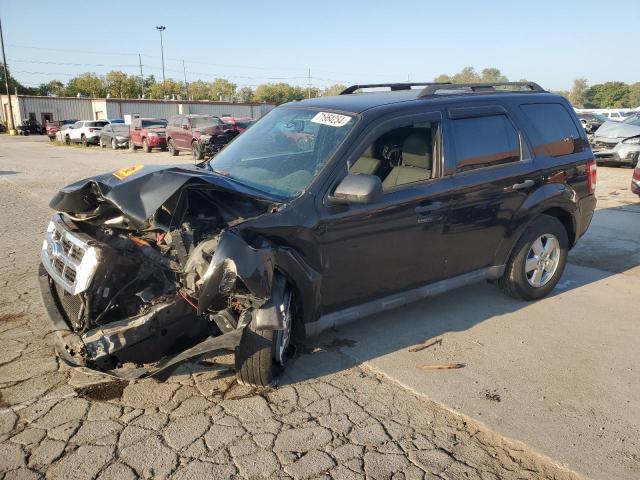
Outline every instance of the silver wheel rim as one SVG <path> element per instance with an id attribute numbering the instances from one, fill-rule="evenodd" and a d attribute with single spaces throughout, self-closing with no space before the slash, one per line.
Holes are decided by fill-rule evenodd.
<path id="1" fill-rule="evenodd" d="M 277 331 L 277 342 L 276 346 L 275 359 L 283 367 L 287 359 L 287 353 L 290 342 L 291 334 L 292 317 L 291 308 L 291 291 L 288 291 L 285 295 L 284 301 L 279 307 L 284 319 L 284 329 Z"/>
<path id="2" fill-rule="evenodd" d="M 561 251 L 558 239 L 553 234 L 543 234 L 534 241 L 530 248 L 525 261 L 525 274 L 529 283 L 532 287 L 537 288 L 544 286 L 552 279 L 556 272 L 559 264 Z"/>

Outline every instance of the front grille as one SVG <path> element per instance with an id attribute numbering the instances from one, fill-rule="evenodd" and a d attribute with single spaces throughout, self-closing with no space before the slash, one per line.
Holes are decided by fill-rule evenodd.
<path id="1" fill-rule="evenodd" d="M 97 248 L 88 244 L 89 238 L 79 232 L 71 231 L 58 213 L 53 218 L 48 227 L 46 237 L 43 243 L 41 255 L 42 262 L 45 268 L 54 281 L 62 287 L 67 292 L 73 295 L 79 294 L 88 288 L 97 268 Z"/>

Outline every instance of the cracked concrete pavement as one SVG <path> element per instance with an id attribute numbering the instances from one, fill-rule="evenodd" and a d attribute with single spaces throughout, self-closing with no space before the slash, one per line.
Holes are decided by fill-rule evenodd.
<path id="1" fill-rule="evenodd" d="M 0 373 L 0 480 L 37 478 L 66 479 L 189 478 L 316 478 L 567 479 L 580 478 L 522 444 L 497 435 L 481 424 L 407 390 L 342 353 L 339 342 L 319 342 L 300 351 L 289 366 L 278 390 L 255 391 L 234 383 L 232 356 L 213 357 L 180 367 L 165 383 L 146 380 L 130 383 L 104 382 L 65 367 L 55 356 L 37 286 L 36 273 L 40 246 L 50 211 L 46 204 L 57 188 L 81 177 L 138 163 L 163 163 L 171 160 L 164 154 L 149 155 L 60 147 L 45 144 L 41 138 L 12 139 L 0 135 L 0 198 L 2 225 L 0 237 Z"/>

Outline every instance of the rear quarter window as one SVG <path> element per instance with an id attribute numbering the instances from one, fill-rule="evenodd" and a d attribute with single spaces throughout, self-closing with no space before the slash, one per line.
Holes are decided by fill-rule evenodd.
<path id="1" fill-rule="evenodd" d="M 456 157 L 456 171 L 461 172 L 519 161 L 520 155 L 519 136 L 508 118 L 504 115 L 490 115 L 477 117 L 456 119 L 451 121 L 454 146 Z"/>
<path id="2" fill-rule="evenodd" d="M 534 128 L 531 137 L 535 156 L 547 155 L 557 157 L 580 152 L 585 148 L 585 143 L 571 116 L 565 107 L 558 103 L 547 103 L 543 104 L 524 104 L 520 107 Z"/>

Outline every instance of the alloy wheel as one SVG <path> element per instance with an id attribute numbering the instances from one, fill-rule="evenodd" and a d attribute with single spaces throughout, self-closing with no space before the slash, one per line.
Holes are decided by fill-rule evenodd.
<path id="1" fill-rule="evenodd" d="M 535 288 L 541 287 L 548 283 L 556 273 L 560 260 L 561 251 L 558 239 L 553 234 L 543 234 L 534 241 L 530 248 L 525 261 L 525 274 L 530 285 Z"/>

